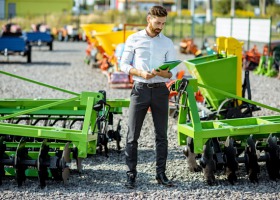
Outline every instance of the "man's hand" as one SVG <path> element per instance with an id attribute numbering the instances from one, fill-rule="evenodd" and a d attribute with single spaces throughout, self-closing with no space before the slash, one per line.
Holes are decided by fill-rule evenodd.
<path id="1" fill-rule="evenodd" d="M 160 76 L 165 78 L 169 78 L 169 80 L 172 76 L 172 74 L 173 73 L 169 72 L 169 68 L 168 68 L 164 70 L 158 69 L 160 70 L 157 70 L 153 69 L 152 72 L 152 74 L 156 76 Z"/>
<path id="2" fill-rule="evenodd" d="M 154 77 L 155 77 L 155 75 L 148 71 L 140 70 L 135 68 L 131 68 L 129 72 L 130 74 L 131 75 L 132 75 L 144 78 L 144 79 L 148 80 Z"/>
<path id="3" fill-rule="evenodd" d="M 141 77 L 147 80 L 151 79 L 152 78 L 156 76 L 150 72 L 146 71 L 141 71 Z"/>

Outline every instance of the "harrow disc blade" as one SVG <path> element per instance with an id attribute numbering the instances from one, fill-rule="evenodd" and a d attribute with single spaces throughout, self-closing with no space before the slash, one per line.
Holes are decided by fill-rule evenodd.
<path id="1" fill-rule="evenodd" d="M 203 169 L 204 176 L 208 185 L 214 185 L 215 183 L 215 174 L 214 174 L 216 170 L 216 163 L 213 157 L 214 153 L 213 143 L 212 139 L 209 139 L 205 144 L 203 148 L 203 153 L 201 158 L 200 163 Z"/>
<path id="2" fill-rule="evenodd" d="M 38 176 L 41 189 L 42 187 L 43 189 L 46 185 L 46 181 L 48 178 L 48 171 L 47 166 L 44 165 L 44 161 L 45 162 L 50 159 L 49 158 L 48 151 L 49 153 L 49 146 L 47 144 L 47 140 L 44 140 L 41 146 L 38 156 L 37 166 L 38 170 Z"/>
<path id="3" fill-rule="evenodd" d="M 280 178 L 279 170 L 280 168 L 280 161 L 279 157 L 280 153 L 280 149 L 278 145 L 277 144 L 277 138 L 276 136 L 272 136 L 272 134 L 270 134 L 267 140 L 266 155 L 266 166 L 268 174 L 270 179 L 275 181 Z"/>
<path id="4" fill-rule="evenodd" d="M 79 158 L 79 156 L 76 161 L 78 173 L 81 173 L 82 171 L 82 164 L 83 158 Z"/>
<path id="5" fill-rule="evenodd" d="M 62 172 L 62 178 L 65 185 L 66 183 L 67 185 L 68 181 L 70 175 L 70 171 L 69 167 L 65 168 L 64 168 Z"/>
<path id="6" fill-rule="evenodd" d="M 258 163 L 259 153 L 259 152 L 256 148 L 256 141 L 253 137 L 253 135 L 250 135 L 248 139 L 247 137 L 247 145 L 246 145 L 244 157 L 245 157 L 245 165 L 247 173 L 249 176 L 249 180 L 253 183 L 258 183 L 258 175 L 260 171 L 260 167 Z"/>
<path id="7" fill-rule="evenodd" d="M 237 177 L 236 172 L 238 169 L 238 162 L 236 158 L 237 151 L 235 147 L 234 146 L 234 140 L 229 136 L 228 136 L 225 143 L 224 150 L 225 171 L 226 173 L 227 179 L 233 186 L 235 181 L 236 182 L 237 181 Z"/>
<path id="8" fill-rule="evenodd" d="M 186 157 L 188 165 L 188 169 L 192 172 L 197 172 L 202 171 L 202 167 L 201 166 L 197 164 L 196 160 L 196 156 L 197 156 L 194 152 L 194 147 L 193 138 L 189 137 L 187 137 L 187 144 L 184 150 L 183 151 L 183 152 Z"/>
<path id="9" fill-rule="evenodd" d="M 70 173 L 69 165 L 71 162 L 70 155 L 71 151 L 69 147 L 69 143 L 70 145 L 69 141 L 65 146 L 63 151 L 61 159 L 62 165 L 62 177 L 64 184 L 67 184 L 68 182 L 69 177 Z"/>
<path id="10" fill-rule="evenodd" d="M 29 149 L 25 148 L 26 141 L 25 143 L 25 138 L 22 137 L 19 144 L 18 145 L 15 156 L 14 164 L 16 172 L 16 182 L 17 180 L 18 187 L 22 186 L 23 182 L 25 182 L 26 178 L 25 171 L 27 168 L 27 166 L 23 164 L 22 163 L 27 159 L 28 155 L 28 150 Z"/>
<path id="11" fill-rule="evenodd" d="M 74 170 L 74 171 L 78 173 L 81 173 L 82 171 L 82 164 L 83 158 L 78 157 L 78 149 L 79 148 L 75 147 L 72 149 L 73 152 L 72 156 L 73 154 L 73 159 L 77 160 L 76 161 L 76 168 L 78 169 Z"/>

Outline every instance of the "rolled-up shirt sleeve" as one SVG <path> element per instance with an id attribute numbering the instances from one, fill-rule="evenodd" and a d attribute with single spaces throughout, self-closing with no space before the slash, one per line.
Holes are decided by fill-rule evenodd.
<path id="1" fill-rule="evenodd" d="M 131 36 L 129 36 L 126 41 L 125 44 L 124 50 L 121 59 L 120 64 L 120 68 L 124 73 L 129 74 L 130 69 L 133 68 L 132 65 L 134 55 L 133 42 L 133 37 Z"/>

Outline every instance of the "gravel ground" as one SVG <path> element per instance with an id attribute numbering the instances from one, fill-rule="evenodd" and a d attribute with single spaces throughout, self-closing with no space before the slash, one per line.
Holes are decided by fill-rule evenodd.
<path id="1" fill-rule="evenodd" d="M 34 179 L 28 179 L 22 188 L 18 188 L 14 179 L 8 177 L 4 179 L 3 184 L 0 188 L 0 199 L 280 199 L 280 184 L 269 180 L 264 164 L 261 164 L 261 171 L 258 184 L 251 184 L 246 174 L 244 164 L 239 164 L 238 181 L 234 186 L 228 183 L 223 172 L 216 172 L 217 185 L 208 186 L 204 181 L 202 172 L 192 173 L 188 171 L 185 157 L 182 153 L 183 147 L 178 147 L 176 121 L 170 118 L 168 134 L 169 140 L 169 151 L 167 167 L 167 176 L 174 181 L 176 186 L 172 188 L 166 188 L 157 184 L 155 180 L 155 162 L 153 125 L 150 123 L 152 119 L 149 112 L 144 123 L 139 144 L 139 159 L 137 183 L 137 189 L 129 190 L 123 186 L 126 179 L 124 159 L 124 152 L 118 153 L 114 150 L 116 146 L 113 142 L 109 144 L 110 149 L 109 158 L 99 155 L 90 156 L 84 160 L 83 171 L 81 175 L 71 174 L 69 184 L 65 185 L 49 180 L 45 189 L 38 189 L 38 181 Z M 26 59 L 19 56 L 11 56 L 8 62 L 4 57 L 0 57 L 0 69 L 8 72 L 76 92 L 106 90 L 108 98 L 129 98 L 130 90 L 112 89 L 108 87 L 106 78 L 98 69 L 94 69 L 82 62 L 85 55 L 86 43 L 71 43 L 55 42 L 52 53 L 45 47 L 40 48 L 34 47 L 32 53 L 32 64 L 25 64 Z M 0 90 L 1 98 L 69 98 L 68 94 L 52 90 L 0 74 Z M 280 107 L 279 95 L 280 87 L 279 80 L 262 76 L 257 76 L 251 73 L 250 77 L 253 100 L 278 108 Z M 127 125 L 127 108 L 122 115 L 115 118 L 122 117 L 122 134 L 123 138 L 121 144 L 124 148 Z M 278 113 L 263 109 L 254 115 L 273 115 Z M 192 57 L 185 55 L 179 55 L 179 59 L 187 59 Z M 184 69 L 184 65 L 180 65 L 180 69 Z"/>

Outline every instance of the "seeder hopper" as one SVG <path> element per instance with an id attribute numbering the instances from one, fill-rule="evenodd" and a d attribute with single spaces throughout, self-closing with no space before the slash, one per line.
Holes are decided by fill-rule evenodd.
<path id="1" fill-rule="evenodd" d="M 128 36 L 136 32 L 132 30 L 121 30 L 123 31 L 118 31 L 107 33 L 99 33 L 95 35 L 95 37 L 102 48 L 104 49 L 103 58 L 100 62 L 100 70 L 101 68 L 103 74 L 105 74 L 108 80 L 109 85 L 113 88 L 131 88 L 132 86 L 132 80 L 130 76 L 120 71 L 119 64 L 122 53 L 124 48 L 124 44 Z"/>
<path id="2" fill-rule="evenodd" d="M 99 64 L 97 63 L 99 59 L 102 59 L 102 54 L 104 53 L 104 49 L 102 48 L 98 42 L 95 37 L 95 34 L 99 33 L 103 33 L 112 32 L 115 26 L 115 24 L 82 24 L 81 27 L 85 34 L 88 45 L 86 51 L 86 56 L 85 61 L 87 64 L 91 64 L 94 66 Z"/>

